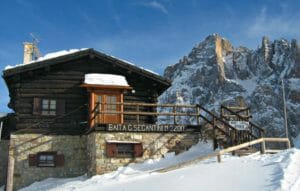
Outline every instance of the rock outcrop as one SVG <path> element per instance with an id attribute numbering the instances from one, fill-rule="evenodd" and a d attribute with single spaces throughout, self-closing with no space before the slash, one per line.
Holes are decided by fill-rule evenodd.
<path id="1" fill-rule="evenodd" d="M 276 40 L 272 42 L 266 37 L 263 37 L 261 46 L 256 50 L 251 50 L 245 47 L 240 47 L 234 48 L 229 41 L 216 34 L 208 36 L 203 42 L 193 48 L 191 52 L 177 63 L 173 65 L 169 66 L 165 69 L 164 76 L 172 81 L 172 86 L 159 98 L 159 102 L 174 103 L 178 102 L 192 104 L 200 104 L 218 113 L 220 104 L 231 102 L 238 96 L 243 96 L 250 108 L 253 116 L 253 121 L 267 130 L 268 134 L 274 136 L 285 136 L 282 90 L 282 79 L 285 86 L 288 120 L 288 124 L 291 136 L 295 137 L 300 131 L 300 47 L 295 40 L 290 41 L 283 39 Z"/>

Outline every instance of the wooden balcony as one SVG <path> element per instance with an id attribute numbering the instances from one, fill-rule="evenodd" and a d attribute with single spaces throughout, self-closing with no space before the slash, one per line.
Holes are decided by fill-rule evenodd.
<path id="1" fill-rule="evenodd" d="M 200 132 L 201 128 L 200 113 L 200 108 L 196 105 L 187 105 L 165 104 L 141 103 L 136 102 L 128 103 L 124 102 L 112 103 L 101 103 L 97 102 L 95 106 L 91 111 L 90 116 L 90 128 L 94 128 L 99 130 L 110 131 L 142 132 L 173 132 L 196 131 Z"/>
<path id="2" fill-rule="evenodd" d="M 263 137 L 264 130 L 250 122 L 248 129 L 242 131 L 230 125 L 228 120 L 218 116 L 200 105 L 188 105 L 166 104 L 140 103 L 136 102 L 128 103 L 124 102 L 112 103 L 100 103 L 99 101 L 91 111 L 90 116 L 90 128 L 95 128 L 96 130 L 122 132 L 181 132 L 196 131 L 200 132 L 205 128 L 209 128 L 212 132 L 214 138 L 219 139 L 218 136 L 223 137 L 222 139 L 231 140 L 231 144 L 235 144 Z M 237 113 L 228 109 L 230 113 L 238 118 L 245 119 Z M 114 107 L 107 107 L 110 105 L 114 105 Z"/>

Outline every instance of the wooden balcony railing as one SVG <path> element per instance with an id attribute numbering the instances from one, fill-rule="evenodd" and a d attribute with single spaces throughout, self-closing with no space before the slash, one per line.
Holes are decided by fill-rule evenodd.
<path id="1" fill-rule="evenodd" d="M 140 117 L 143 116 L 152 116 L 156 117 L 163 116 L 169 116 L 173 117 L 173 124 L 177 124 L 177 117 L 184 116 L 189 117 L 193 117 L 197 118 L 198 125 L 200 122 L 199 118 L 200 116 L 200 111 L 198 106 L 196 105 L 186 105 L 166 104 L 162 104 L 144 103 L 134 102 L 130 103 L 126 102 L 108 103 L 101 103 L 97 102 L 95 107 L 92 109 L 91 116 L 91 120 L 95 119 L 98 114 L 111 114 L 127 116 L 126 115 L 136 116 L 136 122 L 140 124 Z M 104 106 L 108 106 L 106 105 L 111 105 L 122 106 L 123 110 L 124 111 L 109 111 L 105 109 L 100 109 Z"/>
<path id="2" fill-rule="evenodd" d="M 244 142 L 253 140 L 259 138 L 263 136 L 263 129 L 262 129 L 250 122 L 249 129 L 244 131 L 239 130 L 229 124 L 227 120 L 218 116 L 200 105 L 190 105 L 186 104 L 182 105 L 172 104 L 165 104 L 143 103 L 134 102 L 130 103 L 126 102 L 120 102 L 118 103 L 97 103 L 95 107 L 90 115 L 90 119 L 94 121 L 98 114 L 111 115 L 119 115 L 125 118 L 124 123 L 127 123 L 125 116 L 135 116 L 134 123 L 138 125 L 145 122 L 141 120 L 142 116 L 150 116 L 156 119 L 156 122 L 153 123 L 161 125 L 165 124 L 180 125 L 191 128 L 198 129 L 201 133 L 201 129 L 205 126 L 209 125 L 208 126 L 212 127 L 213 136 L 217 140 L 217 133 L 220 132 L 227 137 L 230 145 L 235 145 L 240 144 Z M 123 110 L 117 111 L 111 111 L 105 110 L 106 105 L 116 105 L 115 109 L 116 108 L 123 108 Z M 229 111 L 237 116 L 243 118 L 238 113 L 234 113 L 234 111 Z M 255 130 L 259 132 L 254 134 Z"/>

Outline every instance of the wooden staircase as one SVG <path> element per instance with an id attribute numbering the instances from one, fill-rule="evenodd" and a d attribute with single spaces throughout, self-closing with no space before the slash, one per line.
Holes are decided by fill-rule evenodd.
<path id="1" fill-rule="evenodd" d="M 203 119 L 205 123 L 202 124 L 203 128 L 203 134 L 209 138 L 213 139 L 213 145 L 214 149 L 221 149 L 237 145 L 257 139 L 263 137 L 264 133 L 264 130 L 248 120 L 252 117 L 239 114 L 247 109 L 247 110 L 250 108 L 243 108 L 238 111 L 235 111 L 228 107 L 221 105 L 221 115 L 220 117 L 205 108 L 200 105 L 197 105 L 200 109 L 199 117 Z M 247 129 L 243 130 L 238 129 L 229 124 L 230 120 L 242 121 L 246 121 L 249 125 Z M 236 150 L 236 154 L 243 155 L 257 151 L 256 147 L 251 147 L 247 148 L 243 148 L 243 150 L 237 151 Z M 223 115 L 224 111 L 225 111 L 231 115 Z"/>

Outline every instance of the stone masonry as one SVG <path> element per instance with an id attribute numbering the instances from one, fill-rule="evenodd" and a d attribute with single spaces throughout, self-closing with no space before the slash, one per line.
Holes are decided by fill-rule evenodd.
<path id="1" fill-rule="evenodd" d="M 124 133 L 93 132 L 87 136 L 87 143 L 88 161 L 89 159 L 88 168 L 88 175 L 91 176 L 97 174 L 103 174 L 112 171 L 117 170 L 118 167 L 125 166 L 133 162 L 141 162 L 147 159 L 153 158 L 154 159 L 163 157 L 167 152 L 172 151 L 178 153 L 188 149 L 199 141 L 199 134 L 195 133 L 154 133 Z M 143 145 L 143 156 L 138 158 L 108 158 L 106 154 L 106 143 L 109 141 L 124 141 L 141 142 Z"/>
<path id="2" fill-rule="evenodd" d="M 10 142 L 10 150 L 15 160 L 14 165 L 13 181 L 14 191 L 37 181 L 52 177 L 59 178 L 73 177 L 82 175 L 86 173 L 90 176 L 98 174 L 102 174 L 116 170 L 119 167 L 127 165 L 133 162 L 141 162 L 147 159 L 153 158 L 154 159 L 163 157 L 168 152 L 173 152 L 178 153 L 187 150 L 199 141 L 199 134 L 194 132 L 184 133 L 131 133 L 109 132 L 100 132 L 95 131 L 87 135 L 81 136 L 53 135 L 31 134 L 12 134 Z M 143 144 L 143 156 L 136 158 L 108 158 L 106 152 L 106 143 L 112 141 L 120 141 L 139 142 Z M 60 167 L 43 167 L 29 166 L 29 162 L 28 158 L 29 154 L 33 154 L 47 151 L 55 151 L 59 154 L 64 154 L 64 166 Z M 5 156 L 8 156 L 7 149 Z M 7 164 L 6 160 L 3 164 Z"/>
<path id="3" fill-rule="evenodd" d="M 51 177 L 71 177 L 83 175 L 86 171 L 87 162 L 86 157 L 85 151 L 86 147 L 86 136 L 72 136 L 52 135 L 30 134 L 15 135 L 17 134 L 11 136 L 11 146 L 15 160 L 13 178 L 14 190 L 16 190 L 32 183 L 35 181 L 39 181 Z M 57 151 L 58 154 L 63 154 L 65 162 L 63 167 L 35 167 L 29 166 L 28 157 L 29 154 L 33 154 L 45 151 Z"/>

